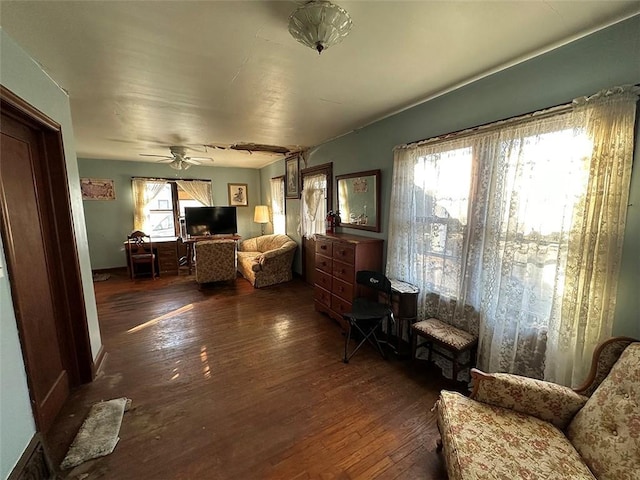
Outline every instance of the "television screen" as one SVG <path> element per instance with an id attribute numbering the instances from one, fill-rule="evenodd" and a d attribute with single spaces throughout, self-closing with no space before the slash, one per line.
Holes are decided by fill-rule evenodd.
<path id="1" fill-rule="evenodd" d="M 237 228 L 236 207 L 219 206 L 217 207 L 185 207 L 185 214 L 186 231 L 188 235 L 196 236 L 222 234 L 233 234 L 237 233 Z"/>

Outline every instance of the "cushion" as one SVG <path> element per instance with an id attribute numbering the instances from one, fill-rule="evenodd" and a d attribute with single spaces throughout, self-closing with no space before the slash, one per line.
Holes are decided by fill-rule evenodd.
<path id="1" fill-rule="evenodd" d="M 450 480 L 465 479 L 501 479 L 510 480 L 517 478 L 532 480 L 560 480 L 595 479 L 576 450 L 561 431 L 550 423 L 525 414 L 475 401 L 455 392 L 442 391 L 438 403 L 438 425 L 442 436 L 445 459 Z"/>
<path id="2" fill-rule="evenodd" d="M 567 429 L 567 435 L 587 464 L 599 480 L 640 480 L 640 343 L 632 343 L 624 351 L 609 373 L 584 406 L 576 415 Z"/>
<path id="3" fill-rule="evenodd" d="M 521 412 L 550 422 L 563 431 L 577 412 L 584 406 L 588 399 L 567 387 L 557 384 L 536 379 L 510 374 L 498 373 L 484 374 L 479 378 L 475 378 L 477 385 L 474 398 L 479 401 Z"/>
<path id="4" fill-rule="evenodd" d="M 434 318 L 430 318 L 416 323 L 411 327 L 420 333 L 437 339 L 452 348 L 459 351 L 469 348 L 477 341 L 477 337 L 470 333 L 464 331 L 446 323 Z"/>

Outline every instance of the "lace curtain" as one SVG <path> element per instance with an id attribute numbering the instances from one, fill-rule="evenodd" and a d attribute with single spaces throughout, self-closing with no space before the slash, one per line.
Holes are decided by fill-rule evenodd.
<path id="1" fill-rule="evenodd" d="M 303 186 L 301 198 L 301 235 L 308 239 L 316 234 L 325 233 L 326 201 L 327 178 L 325 174 L 316 174 L 314 175 L 307 175 L 303 177 Z"/>
<path id="2" fill-rule="evenodd" d="M 176 184 L 204 206 L 213 206 L 212 197 L 212 193 L 211 182 L 205 181 L 197 181 L 193 180 L 189 181 L 180 180 L 176 180 Z"/>
<path id="3" fill-rule="evenodd" d="M 591 357 L 598 343 L 611 334 L 629 194 L 634 146 L 634 126 L 639 89 L 631 87 L 603 91 L 589 98 L 581 98 L 574 101 L 574 110 L 592 144 L 585 167 L 589 173 L 584 200 L 577 205 L 567 253 L 569 273 L 563 286 L 564 294 L 550 325 L 545 372 L 545 377 L 563 384 L 574 385 L 581 383 L 588 374 Z"/>
<path id="4" fill-rule="evenodd" d="M 611 334 L 616 281 L 622 242 L 632 156 L 635 95 L 627 88 L 578 102 L 575 107 L 533 115 L 441 139 L 397 148 L 394 153 L 394 174 L 391 204 L 387 275 L 421 286 L 419 301 L 420 317 L 444 310 L 450 323 L 479 334 L 478 366 L 488 371 L 505 371 L 570 384 L 579 382 L 584 376 L 594 345 Z"/>
<path id="5" fill-rule="evenodd" d="M 285 185 L 283 177 L 272 178 L 270 182 L 271 196 L 271 208 L 273 215 L 273 226 L 274 234 L 286 234 L 285 198 Z"/>
<path id="6" fill-rule="evenodd" d="M 149 220 L 149 215 L 148 206 L 153 200 L 162 190 L 167 183 L 166 181 L 134 178 L 132 181 L 132 188 L 134 203 L 134 230 L 139 230 L 145 232 L 150 231 Z"/>

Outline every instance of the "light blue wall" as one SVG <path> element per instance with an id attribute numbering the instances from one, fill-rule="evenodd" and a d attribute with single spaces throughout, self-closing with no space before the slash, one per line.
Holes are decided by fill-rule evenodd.
<path id="1" fill-rule="evenodd" d="M 263 204 L 271 207 L 270 179 L 281 176 L 285 174 L 285 164 L 284 159 L 275 162 L 265 167 L 260 170 L 260 178 L 263 194 L 262 196 Z M 301 246 L 302 239 L 298 231 L 300 219 L 300 200 L 288 199 L 285 202 L 286 216 L 286 233 Z M 302 263 L 301 248 L 297 248 L 292 269 L 299 274 L 302 270 Z M 265 230 L 265 233 L 272 233 L 273 226 L 270 223 Z"/>
<path id="2" fill-rule="evenodd" d="M 195 166 L 186 171 L 177 172 L 165 164 L 146 162 L 79 159 L 80 177 L 105 178 L 114 180 L 116 200 L 108 201 L 84 200 L 84 207 L 92 268 L 95 270 L 126 266 L 126 260 L 123 248 L 124 241 L 133 228 L 133 200 L 131 186 L 131 177 L 141 177 L 201 179 L 211 180 L 214 205 L 229 205 L 227 183 L 247 183 L 249 207 L 237 207 L 238 232 L 244 239 L 259 235 L 261 231 L 260 225 L 253 222 L 254 206 L 260 204 L 261 195 L 260 170 L 252 169 Z"/>
<path id="3" fill-rule="evenodd" d="M 609 86 L 640 83 L 640 15 L 535 58 L 477 81 L 320 146 L 311 156 L 309 166 L 332 162 L 334 175 L 377 169 L 382 170 L 382 222 L 383 230 L 380 234 L 343 229 L 355 234 L 373 236 L 386 239 L 388 220 L 394 146 L 444 134 L 569 102 L 576 97 L 591 94 Z M 614 334 L 619 335 L 625 334 L 640 338 L 640 221 L 640 146 L 636 153 L 628 214 Z M 299 200 L 287 201 L 287 214 L 299 216 Z M 272 172 L 265 167 L 263 176 Z M 428 61 L 424 61 L 424 68 L 429 68 Z"/>
<path id="4" fill-rule="evenodd" d="M 61 125 L 69 185 L 69 189 L 87 317 L 91 347 L 94 360 L 100 349 L 101 343 L 82 205 L 73 131 L 68 97 L 52 80 L 5 32 L 0 29 L 0 83 L 4 86 Z M 25 369 L 16 333 L 17 327 L 10 295 L 10 280 L 4 274 L 0 280 L 0 386 L 0 478 L 6 478 L 15 465 L 35 431 L 26 382 Z M 0 252 L 4 271 L 4 249 Z"/>

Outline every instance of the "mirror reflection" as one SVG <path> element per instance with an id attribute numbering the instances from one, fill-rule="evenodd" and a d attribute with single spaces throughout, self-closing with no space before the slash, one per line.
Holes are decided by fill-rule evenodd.
<path id="1" fill-rule="evenodd" d="M 380 170 L 375 170 L 337 176 L 337 186 L 338 207 L 340 218 L 340 226 L 344 227 L 375 231 L 380 232 L 379 201 L 379 194 Z"/>

